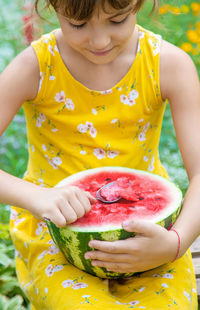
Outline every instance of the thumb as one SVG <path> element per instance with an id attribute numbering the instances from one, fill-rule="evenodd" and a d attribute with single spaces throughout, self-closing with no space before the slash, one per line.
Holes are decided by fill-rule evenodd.
<path id="1" fill-rule="evenodd" d="M 92 204 L 96 202 L 96 199 L 89 193 L 91 192 L 86 192 L 88 191 L 85 192 L 88 198 Z"/>
<path id="2" fill-rule="evenodd" d="M 129 220 L 122 223 L 124 230 L 131 232 L 133 232 L 147 236 L 151 236 L 155 235 L 156 232 L 158 228 L 156 224 L 149 222 L 151 221 L 141 220 L 136 220 L 138 221 L 133 220 Z"/>

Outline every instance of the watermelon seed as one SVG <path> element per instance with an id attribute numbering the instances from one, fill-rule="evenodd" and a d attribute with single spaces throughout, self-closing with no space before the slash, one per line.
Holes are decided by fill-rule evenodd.
<path id="1" fill-rule="evenodd" d="M 139 197 L 139 200 L 143 200 L 144 198 L 143 197 Z"/>
<path id="2" fill-rule="evenodd" d="M 111 181 L 111 179 L 109 178 L 107 178 L 106 181 Z"/>

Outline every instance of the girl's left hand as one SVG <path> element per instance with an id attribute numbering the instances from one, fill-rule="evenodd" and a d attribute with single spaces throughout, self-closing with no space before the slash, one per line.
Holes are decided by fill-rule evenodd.
<path id="1" fill-rule="evenodd" d="M 90 251 L 84 254 L 86 259 L 91 259 L 93 266 L 105 267 L 109 271 L 124 273 L 131 272 L 139 272 L 151 269 L 166 263 L 173 261 L 176 255 L 178 247 L 178 239 L 176 233 L 173 231 L 169 231 L 159 225 L 145 221 L 139 220 L 141 221 L 129 221 L 127 226 L 123 223 L 123 229 L 131 232 L 135 232 L 136 236 L 125 240 L 111 241 L 113 242 L 93 240 L 89 242 L 89 246 L 96 249 L 98 251 Z"/>

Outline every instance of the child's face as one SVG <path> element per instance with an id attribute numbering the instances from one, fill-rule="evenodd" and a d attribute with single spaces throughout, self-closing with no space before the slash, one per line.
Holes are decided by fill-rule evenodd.
<path id="1" fill-rule="evenodd" d="M 111 62 L 123 51 L 127 44 L 133 37 L 136 21 L 136 15 L 132 11 L 132 5 L 122 10 L 117 10 L 105 7 L 109 14 L 104 12 L 101 7 L 97 6 L 90 20 L 86 21 L 78 21 L 70 19 L 58 14 L 58 17 L 64 38 L 68 45 L 91 62 L 95 64 L 107 64 Z"/>

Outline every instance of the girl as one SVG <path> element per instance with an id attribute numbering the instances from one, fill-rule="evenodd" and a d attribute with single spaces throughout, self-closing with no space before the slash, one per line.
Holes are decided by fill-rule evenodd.
<path id="1" fill-rule="evenodd" d="M 0 130 L 2 134 L 22 104 L 26 115 L 29 146 L 29 160 L 24 181 L 0 171 L 0 202 L 17 206 L 12 208 L 11 219 L 11 234 L 16 250 L 16 266 L 19 282 L 30 300 L 33 309 L 57 310 L 70 309 L 76 310 L 95 309 L 170 309 L 197 309 L 195 280 L 189 247 L 199 233 L 200 209 L 200 197 L 199 193 L 200 179 L 200 126 L 199 83 L 196 70 L 190 58 L 182 51 L 136 24 L 136 15 L 145 0 L 76 0 L 46 0 L 55 8 L 61 28 L 43 36 L 13 60 L 2 74 L 0 80 Z M 44 217 L 51 219 L 58 226 L 64 226 L 83 216 L 91 207 L 95 200 L 90 194 L 71 186 L 53 188 L 54 185 L 67 176 L 82 170 L 102 166 L 123 166 L 150 171 L 168 178 L 167 174 L 159 160 L 158 147 L 162 121 L 167 99 L 169 99 L 180 149 L 190 182 L 181 213 L 172 230 L 168 231 L 158 225 L 142 221 L 122 223 L 125 230 L 137 232 L 136 237 L 123 241 L 109 242 L 91 241 L 90 246 L 96 249 L 85 254 L 87 259 L 91 259 L 94 265 L 103 266 L 111 271 L 126 272 L 136 272 L 136 275 L 128 279 L 112 280 L 104 280 L 85 273 L 70 265 L 53 243 L 47 230 Z M 36 8 L 40 0 L 36 0 Z"/>

